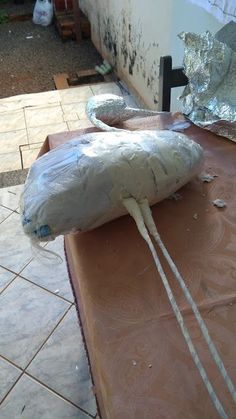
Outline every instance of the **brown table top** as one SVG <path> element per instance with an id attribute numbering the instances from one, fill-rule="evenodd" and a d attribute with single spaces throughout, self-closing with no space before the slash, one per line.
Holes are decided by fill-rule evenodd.
<path id="1" fill-rule="evenodd" d="M 67 235 L 66 246 L 72 280 L 81 316 L 99 404 L 103 418 L 116 419 L 211 419 L 218 417 L 187 348 L 146 244 L 140 236 L 133 221 L 128 215 L 90 232 L 80 235 Z M 192 125 L 185 133 L 203 146 L 205 154 L 205 172 L 219 175 L 209 184 L 196 179 L 180 190 L 181 200 L 166 200 L 153 207 L 155 221 L 162 238 L 184 278 L 189 289 L 199 308 L 217 348 L 234 383 L 236 383 L 236 255 L 236 144 Z M 214 387 L 230 418 L 236 418 L 236 408 L 218 371 L 215 367 L 197 324 L 181 291 L 161 257 L 191 336 Z M 129 121 L 124 125 L 130 129 L 164 128 L 174 116 L 168 115 Z M 48 136 L 48 141 L 51 148 L 69 139 L 71 133 Z M 214 208 L 211 201 L 218 198 L 224 199 L 228 206 L 223 209 Z M 81 130 L 73 133 L 73 137 L 86 131 Z"/>

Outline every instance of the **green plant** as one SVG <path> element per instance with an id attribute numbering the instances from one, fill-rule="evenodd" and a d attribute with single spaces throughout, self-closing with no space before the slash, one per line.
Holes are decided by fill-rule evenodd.
<path id="1" fill-rule="evenodd" d="M 0 24 L 7 22 L 9 19 L 9 15 L 5 12 L 1 12 L 0 10 Z"/>

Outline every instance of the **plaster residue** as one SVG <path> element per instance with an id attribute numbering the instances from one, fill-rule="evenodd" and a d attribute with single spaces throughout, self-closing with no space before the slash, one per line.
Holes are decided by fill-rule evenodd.
<path id="1" fill-rule="evenodd" d="M 204 173 L 200 175 L 200 180 L 201 178 L 202 182 L 206 182 L 209 183 L 213 181 L 215 177 L 216 177 L 218 176 L 214 174 L 212 175 L 208 173 Z"/>
<path id="2" fill-rule="evenodd" d="M 222 208 L 226 207 L 226 202 L 222 199 L 217 199 L 213 201 L 212 200 L 212 204 L 215 206 L 219 208 Z"/>

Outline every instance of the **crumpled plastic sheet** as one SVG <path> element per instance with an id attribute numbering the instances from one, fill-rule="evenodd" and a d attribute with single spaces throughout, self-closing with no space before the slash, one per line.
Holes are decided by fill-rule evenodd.
<path id="1" fill-rule="evenodd" d="M 179 36 L 181 40 L 185 43 L 184 66 L 184 70 L 189 82 L 180 98 L 183 99 L 183 111 L 189 118 L 193 122 L 197 125 L 207 129 L 236 142 L 236 85 L 235 81 L 236 69 L 236 53 L 229 46 L 219 41 L 208 31 L 200 35 L 182 32 Z"/>

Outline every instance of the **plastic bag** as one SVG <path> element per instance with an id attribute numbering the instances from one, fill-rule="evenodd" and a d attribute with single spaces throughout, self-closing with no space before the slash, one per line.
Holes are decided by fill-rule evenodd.
<path id="1" fill-rule="evenodd" d="M 34 10 L 33 13 L 33 22 L 36 24 L 44 26 L 48 26 L 51 24 L 53 16 L 53 4 L 51 0 L 37 0 L 35 4 Z"/>
<path id="2" fill-rule="evenodd" d="M 122 132 L 110 132 L 90 133 L 74 139 L 52 150 L 34 162 L 29 172 L 25 185 L 22 197 L 22 222 L 25 233 L 34 241 L 45 241 L 52 240 L 58 235 L 73 232 L 83 232 L 97 227 L 127 213 L 122 200 L 131 197 L 135 198 L 139 203 L 145 198 L 152 205 L 166 198 L 189 181 L 200 170 L 203 157 L 203 150 L 198 144 L 189 139 L 186 135 L 170 131 L 148 131 Z"/>

